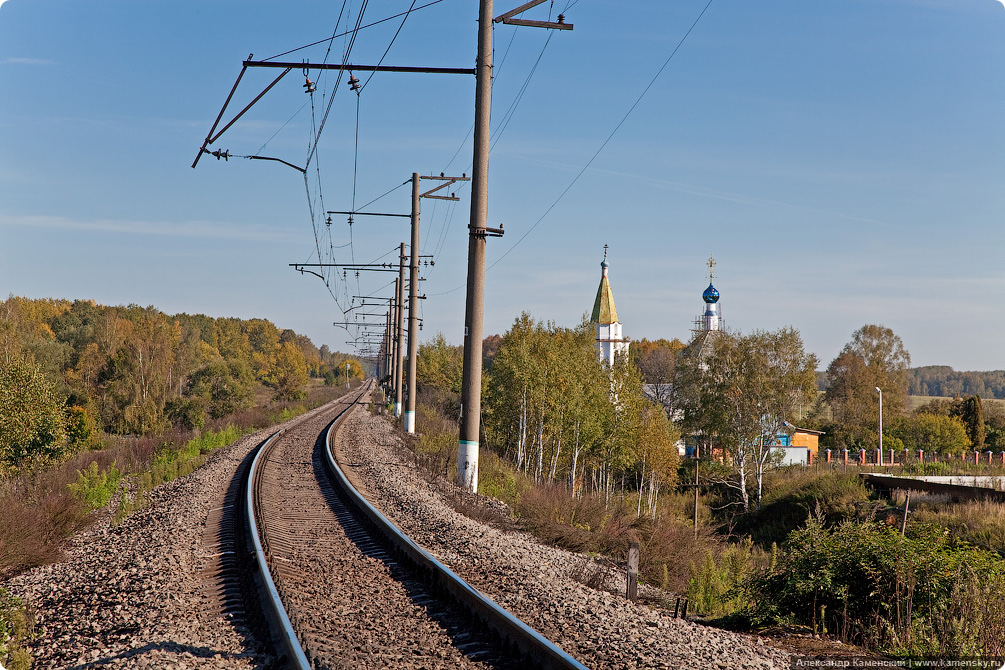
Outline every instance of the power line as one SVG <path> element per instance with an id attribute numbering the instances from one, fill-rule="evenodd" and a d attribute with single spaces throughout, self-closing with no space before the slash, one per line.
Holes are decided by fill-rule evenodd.
<path id="1" fill-rule="evenodd" d="M 662 65 L 615 127 L 575 177 L 538 219 L 517 241 L 486 269 L 491 269 L 500 262 L 522 242 L 544 219 L 578 181 L 611 140 L 658 79 L 712 3 L 713 0 L 708 0 L 706 5 Z"/>
<path id="2" fill-rule="evenodd" d="M 415 4 L 415 0 L 413 0 L 409 9 L 404 14 L 402 21 L 383 54 L 378 62 L 378 67 L 383 63 L 384 59 L 389 52 L 394 43 L 401 31 L 406 21 L 413 9 Z M 360 91 L 365 88 L 376 73 L 374 70 L 359 89 Z"/>
<path id="3" fill-rule="evenodd" d="M 445 0 L 434 0 L 418 7 L 411 8 L 405 12 L 399 13 L 362 26 L 358 29 L 366 29 L 408 14 L 409 12 L 418 11 L 443 2 Z M 344 33 L 335 35 L 329 38 L 325 38 L 284 52 L 263 60 L 272 60 L 322 43 L 336 39 L 338 37 L 343 37 L 349 33 L 349 30 Z"/>

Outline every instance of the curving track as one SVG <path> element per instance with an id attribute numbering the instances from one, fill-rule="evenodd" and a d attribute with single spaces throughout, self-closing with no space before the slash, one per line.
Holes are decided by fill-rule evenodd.
<path id="1" fill-rule="evenodd" d="M 584 667 L 458 578 L 425 551 L 403 536 L 358 494 L 335 463 L 328 445 L 338 438 L 339 423 L 352 412 L 360 411 L 374 385 L 371 381 L 357 391 L 267 440 L 250 468 L 247 507 L 251 511 L 249 548 L 259 540 L 258 554 L 267 567 L 258 579 L 261 594 L 266 612 L 271 612 L 273 637 L 290 667 L 340 668 L 523 668 L 529 665 L 551 668 L 580 668 Z"/>

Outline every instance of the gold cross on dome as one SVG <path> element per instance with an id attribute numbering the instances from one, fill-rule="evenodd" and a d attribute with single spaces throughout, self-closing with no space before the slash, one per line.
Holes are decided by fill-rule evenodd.
<path id="1" fill-rule="evenodd" d="M 709 268 L 709 274 L 710 284 L 714 276 L 714 267 L 716 264 L 716 262 L 711 254 L 710 257 L 706 264 Z"/>
<path id="2" fill-rule="evenodd" d="M 607 255 L 608 246 L 606 243 L 604 246 L 605 253 L 604 251 L 604 258 L 606 261 Z"/>

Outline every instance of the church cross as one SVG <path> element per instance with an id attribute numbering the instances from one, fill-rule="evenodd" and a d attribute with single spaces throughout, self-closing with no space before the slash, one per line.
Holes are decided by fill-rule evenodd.
<path id="1" fill-rule="evenodd" d="M 711 256 L 706 264 L 709 268 L 709 274 L 710 284 L 714 276 L 714 267 L 716 263 L 713 256 L 709 255 Z"/>

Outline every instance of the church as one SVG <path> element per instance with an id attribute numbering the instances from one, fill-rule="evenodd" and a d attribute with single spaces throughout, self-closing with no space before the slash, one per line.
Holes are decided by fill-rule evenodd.
<path id="1" fill-rule="evenodd" d="M 602 274 L 590 320 L 595 326 L 598 359 L 613 367 L 616 357 L 628 356 L 630 342 L 623 334 L 622 325 L 619 321 L 609 277 L 608 245 L 604 244 L 604 257 L 601 263 Z M 697 337 L 692 345 L 697 347 L 697 355 L 704 357 L 708 355 L 712 340 L 717 334 L 725 329 L 718 305 L 720 294 L 713 284 L 715 260 L 711 256 L 708 262 L 709 270 L 709 284 L 702 294 L 705 310 L 703 315 L 695 319 L 693 332 Z"/>
<path id="2" fill-rule="evenodd" d="M 607 260 L 607 251 L 608 247 L 605 243 L 604 250 L 604 258 L 601 263 L 602 275 L 590 320 L 596 325 L 596 336 L 598 359 L 613 367 L 616 357 L 627 356 L 629 351 L 629 341 L 624 338 L 622 331 L 622 325 L 619 321 L 608 274 L 609 264 Z"/>

